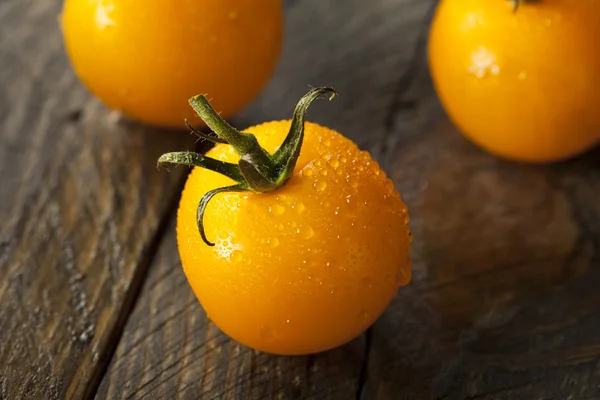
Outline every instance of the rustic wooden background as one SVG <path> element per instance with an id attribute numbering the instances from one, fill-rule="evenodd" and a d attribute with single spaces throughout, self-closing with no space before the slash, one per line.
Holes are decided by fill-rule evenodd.
<path id="1" fill-rule="evenodd" d="M 414 278 L 372 328 L 350 344 L 322 354 L 303 357 L 278 357 L 258 353 L 231 341 L 207 320 L 182 274 L 176 248 L 173 215 L 186 171 L 180 168 L 168 173 L 155 169 L 156 158 L 163 152 L 193 147 L 193 140 L 186 132 L 170 132 L 116 119 L 80 86 L 65 58 L 57 23 L 61 1 L 3 0 L 0 4 L 0 399 L 155 399 L 159 398 L 210 399 L 600 399 L 600 150 L 595 150 L 573 161 L 547 166 L 528 166 L 495 159 L 464 140 L 443 115 L 429 80 L 425 55 L 427 24 L 434 0 L 286 0 L 286 46 L 275 77 L 259 99 L 233 122 L 241 127 L 265 120 L 288 117 L 294 104 L 309 85 L 333 85 L 341 95 L 332 105 L 310 109 L 309 118 L 343 132 L 372 153 L 393 179 L 411 209 L 413 240 Z"/>

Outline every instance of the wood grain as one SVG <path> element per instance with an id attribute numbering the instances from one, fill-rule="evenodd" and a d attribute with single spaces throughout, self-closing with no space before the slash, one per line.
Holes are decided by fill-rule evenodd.
<path id="1" fill-rule="evenodd" d="M 161 221 L 168 221 L 167 212 L 173 208 L 185 169 L 169 174 L 156 170 L 156 159 L 162 151 L 194 145 L 187 134 L 148 129 L 129 122 L 115 122 L 116 118 L 88 95 L 71 72 L 63 51 L 57 20 L 61 2 L 11 0 L 0 3 L 0 277 L 0 399 L 40 399 L 81 398 L 94 392 L 113 350 L 142 279 L 160 232 Z"/>
<path id="2" fill-rule="evenodd" d="M 279 357 L 257 352 L 232 341 L 207 319 L 183 273 L 177 250 L 175 235 L 167 235 L 151 267 L 138 302 L 128 322 L 114 358 L 100 387 L 97 398 L 114 399 L 154 399 L 158 398 L 211 399 L 261 399 L 265 398 L 282 399 L 311 397 L 314 393 L 320 398 L 352 398 L 356 392 L 365 346 L 364 339 L 360 338 L 346 346 L 318 356 L 295 357 Z M 174 231 L 174 223 L 168 229 Z"/>
<path id="3" fill-rule="evenodd" d="M 408 203 L 415 240 L 413 244 L 414 278 L 410 286 L 400 290 L 396 299 L 372 329 L 372 342 L 368 359 L 368 385 L 362 398 L 393 399 L 600 399 L 600 201 L 600 149 L 595 150 L 576 160 L 546 167 L 526 166 L 499 160 L 483 152 L 464 140 L 448 122 L 441 122 L 435 129 L 407 141 L 397 150 L 392 175 Z"/>
<path id="4" fill-rule="evenodd" d="M 414 280 L 401 290 L 385 314 L 361 337 L 337 350 L 306 357 L 278 357 L 252 351 L 228 339 L 207 319 L 184 278 L 177 252 L 171 214 L 185 169 L 157 172 L 155 158 L 164 151 L 184 149 L 192 144 L 189 136 L 145 128 L 129 122 L 117 122 L 79 86 L 63 55 L 56 20 L 59 4 L 26 0 L 5 0 L 0 6 L 0 222 L 0 399 L 38 398 L 331 399 L 485 399 L 596 400 L 600 394 L 600 148 L 572 161 L 549 166 L 529 166 L 495 159 L 466 141 L 444 116 L 429 79 L 425 57 L 426 22 L 435 0 L 286 0 L 286 45 L 277 73 L 259 100 L 233 121 L 237 127 L 289 116 L 295 103 L 309 85 L 332 85 L 341 93 L 337 101 L 311 108 L 308 118 L 340 131 L 371 152 L 387 171 L 409 205 L 413 233 Z"/>

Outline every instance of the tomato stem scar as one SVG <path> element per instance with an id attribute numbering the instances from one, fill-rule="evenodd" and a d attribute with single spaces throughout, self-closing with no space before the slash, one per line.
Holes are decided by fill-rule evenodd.
<path id="1" fill-rule="evenodd" d="M 215 246 L 206 238 L 203 219 L 206 208 L 210 200 L 219 193 L 230 192 L 250 191 L 258 193 L 273 191 L 282 186 L 291 178 L 299 156 L 304 137 L 304 128 L 305 114 L 312 102 L 317 99 L 326 96 L 331 100 L 337 95 L 333 88 L 325 87 L 312 89 L 300 99 L 294 110 L 289 132 L 281 145 L 271 154 L 262 148 L 253 134 L 242 132 L 228 124 L 213 108 L 205 95 L 198 95 L 191 98 L 189 102 L 192 107 L 214 134 L 205 134 L 195 129 L 185 120 L 186 126 L 201 139 L 219 143 L 231 145 L 240 156 L 240 160 L 235 164 L 214 159 L 204 155 L 192 152 L 174 152 L 163 154 L 158 160 L 159 167 L 171 164 L 205 168 L 230 178 L 238 184 L 211 190 L 200 199 L 197 214 L 198 229 L 203 240 L 208 246 Z"/>
<path id="2" fill-rule="evenodd" d="M 516 13 L 519 7 L 522 3 L 534 3 L 540 1 L 538 0 L 508 0 L 512 2 L 513 2 L 513 12 Z"/>

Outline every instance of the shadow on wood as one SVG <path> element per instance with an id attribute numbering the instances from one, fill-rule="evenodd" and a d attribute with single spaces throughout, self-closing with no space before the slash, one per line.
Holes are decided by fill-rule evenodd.
<path id="1" fill-rule="evenodd" d="M 415 239 L 413 244 L 414 278 L 408 289 L 401 288 L 398 297 L 373 329 L 373 344 L 368 363 L 373 398 L 499 399 L 534 398 L 597 398 L 600 394 L 600 290 L 600 211 L 597 200 L 600 196 L 600 149 L 575 160 L 554 166 L 529 166 L 500 160 L 482 152 L 466 141 L 446 122 L 431 133 L 415 139 L 399 150 L 392 173 L 410 208 Z"/>

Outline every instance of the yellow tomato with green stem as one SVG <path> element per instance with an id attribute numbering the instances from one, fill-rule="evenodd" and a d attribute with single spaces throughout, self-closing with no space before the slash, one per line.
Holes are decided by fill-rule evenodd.
<path id="1" fill-rule="evenodd" d="M 479 0 L 442 0 L 439 4 L 432 23 L 429 40 L 429 59 L 431 75 L 442 103 L 449 116 L 462 132 L 474 142 L 492 153 L 511 159 L 530 162 L 547 162 L 565 159 L 584 152 L 600 142 L 600 52 L 597 47 L 600 40 L 600 9 L 596 0 L 539 0 L 535 1 Z"/>
<path id="2" fill-rule="evenodd" d="M 257 96 L 272 74 L 281 51 L 283 22 L 281 0 L 66 0 L 60 20 L 67 53 L 78 76 L 87 87 L 110 107 L 147 123 L 165 126 L 183 126 L 185 118 L 195 117 L 186 100 L 197 93 L 206 93 L 225 118 L 231 116 L 248 104 Z"/>
<path id="3" fill-rule="evenodd" d="M 411 262 L 409 256 L 410 235 L 407 208 L 393 184 L 369 154 L 335 131 L 304 120 L 304 113 L 311 102 L 321 96 L 334 93 L 330 88 L 316 88 L 300 100 L 291 120 L 267 122 L 240 132 L 222 120 L 203 96 L 196 96 L 189 102 L 216 135 L 197 134 L 218 144 L 205 155 L 187 152 L 164 154 L 158 164 L 181 164 L 194 166 L 183 191 L 177 218 L 178 245 L 184 271 L 191 286 L 211 320 L 232 338 L 255 349 L 278 354 L 302 354 L 319 352 L 338 346 L 358 336 L 381 315 L 396 293 L 399 286 L 406 285 L 411 278 Z"/>

